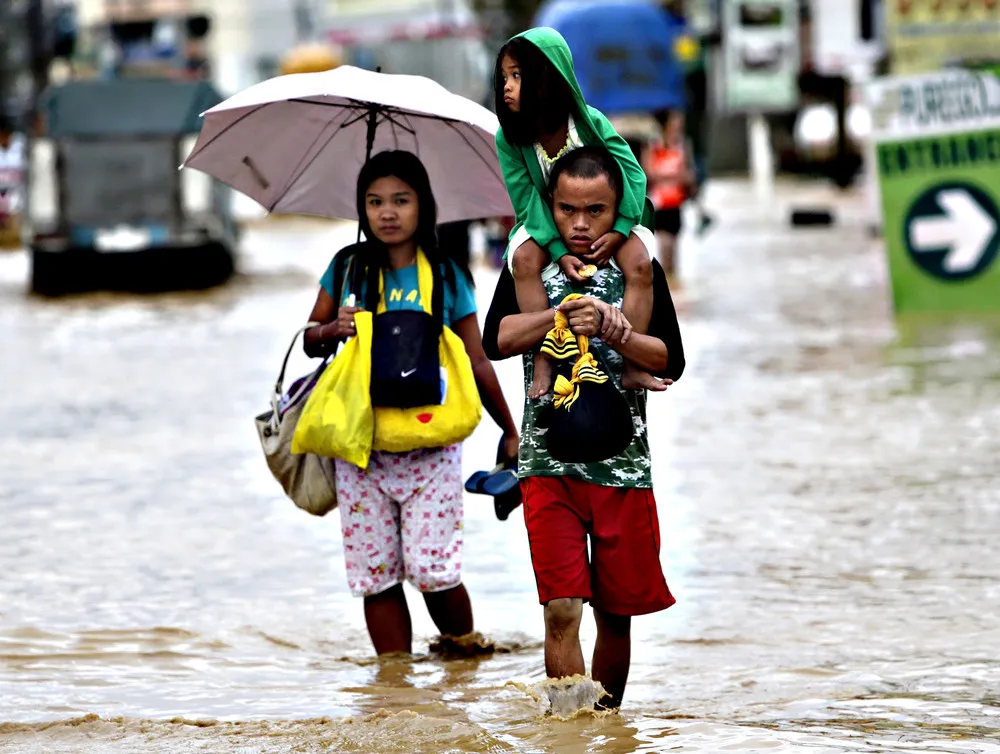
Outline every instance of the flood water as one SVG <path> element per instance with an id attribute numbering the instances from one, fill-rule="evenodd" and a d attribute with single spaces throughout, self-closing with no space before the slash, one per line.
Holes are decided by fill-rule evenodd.
<path id="1" fill-rule="evenodd" d="M 465 573 L 479 628 L 504 650 L 490 657 L 447 661 L 427 653 L 434 628 L 413 591 L 415 660 L 374 663 L 359 602 L 347 594 L 337 514 L 318 520 L 295 509 L 267 473 L 253 428 L 291 334 L 311 310 L 318 274 L 352 229 L 304 222 L 273 223 L 248 231 L 240 278 L 216 292 L 143 298 L 101 295 L 46 302 L 24 295 L 27 263 L 20 254 L 0 254 L 0 391 L 0 721 L 1 752 L 661 752 L 665 751 L 1000 752 L 1000 488 L 1000 322 L 896 320 L 890 315 L 881 249 L 867 234 L 860 197 L 837 198 L 837 229 L 794 231 L 752 205 L 746 185 L 719 183 L 708 199 L 721 213 L 716 231 L 682 250 L 681 319 L 688 359 L 687 374 L 668 394 L 651 398 L 652 438 L 666 575 L 679 604 L 665 613 L 635 620 L 632 675 L 621 715 L 552 720 L 528 691 L 543 679 L 541 620 L 520 512 L 499 523 L 488 498 L 467 497 Z M 499 433 L 488 418 L 465 447 L 465 471 L 491 466 Z M 522 396 L 519 364 L 511 360 L 498 370 L 519 415 Z M 830 197 L 818 189 L 783 185 L 780 202 Z M 487 270 L 477 276 L 484 310 L 495 277 Z M 593 647 L 594 628 L 584 628 L 585 653 Z M 307 370 L 300 354 L 291 373 Z"/>

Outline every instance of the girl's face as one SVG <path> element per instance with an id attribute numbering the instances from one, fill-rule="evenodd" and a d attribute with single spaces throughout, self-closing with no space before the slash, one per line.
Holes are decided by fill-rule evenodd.
<path id="1" fill-rule="evenodd" d="M 375 180 L 369 187 L 366 193 L 366 215 L 373 233 L 378 240 L 390 247 L 405 244 L 415 236 L 419 225 L 419 206 L 416 192 L 405 182 L 394 176 L 387 176 Z"/>
<path id="2" fill-rule="evenodd" d="M 520 98 L 521 76 L 519 65 L 509 54 L 505 54 L 502 59 L 501 64 L 501 70 L 503 86 L 504 102 L 512 112 L 517 113 L 520 111 Z"/>

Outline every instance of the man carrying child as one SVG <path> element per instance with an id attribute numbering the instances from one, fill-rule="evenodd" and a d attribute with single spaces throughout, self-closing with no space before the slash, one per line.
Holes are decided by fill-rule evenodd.
<path id="1" fill-rule="evenodd" d="M 660 534 L 652 488 L 651 459 L 646 430 L 646 392 L 620 387 L 626 361 L 661 378 L 676 380 L 684 369 L 684 357 L 676 317 L 661 268 L 654 264 L 654 305 L 649 334 L 634 333 L 620 311 L 626 285 L 621 271 L 613 263 L 599 270 L 589 283 L 572 283 L 555 263 L 544 270 L 542 276 L 551 307 L 547 311 L 519 313 L 510 272 L 504 271 L 485 326 L 484 348 L 494 360 L 523 353 L 526 391 L 532 385 L 533 355 L 553 327 L 555 306 L 564 315 L 573 334 L 590 338 L 590 350 L 628 404 L 634 427 L 632 443 L 621 453 L 598 463 L 568 464 L 556 461 L 547 450 L 545 429 L 538 424 L 552 397 L 526 401 L 519 462 L 525 520 L 539 595 L 546 624 L 545 659 L 548 677 L 556 678 L 586 673 L 579 636 L 584 601 L 592 604 L 598 631 L 591 674 L 609 693 L 600 706 L 619 708 L 629 674 L 631 617 L 664 610 L 674 603 L 659 562 Z M 550 179 L 551 205 L 556 227 L 571 253 L 582 253 L 613 226 L 622 190 L 622 177 L 617 162 L 605 148 L 585 146 L 571 152 L 555 163 Z M 569 293 L 583 293 L 583 297 L 561 304 Z M 601 427 L 593 428 L 595 443 L 600 441 Z"/>

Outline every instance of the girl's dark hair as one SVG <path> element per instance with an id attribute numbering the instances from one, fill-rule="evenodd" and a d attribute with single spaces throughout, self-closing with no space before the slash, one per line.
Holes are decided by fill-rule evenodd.
<path id="1" fill-rule="evenodd" d="M 360 227 L 368 242 L 359 246 L 350 289 L 356 292 L 360 290 L 360 280 L 367 280 L 367 299 L 365 308 L 374 311 L 378 302 L 378 272 L 389 266 L 388 248 L 375 236 L 367 216 L 367 192 L 375 181 L 384 177 L 396 177 L 411 187 L 418 197 L 418 223 L 415 239 L 435 271 L 435 280 L 439 269 L 444 266 L 445 280 L 454 289 L 456 283 L 452 265 L 446 263 L 451 257 L 439 247 L 436 230 L 437 222 L 436 203 L 425 166 L 415 154 L 400 150 L 379 152 L 366 162 L 359 173 L 357 185 L 357 208 Z M 453 260 L 471 281 L 467 253 Z"/>
<path id="2" fill-rule="evenodd" d="M 521 37 L 515 37 L 507 42 L 498 53 L 494 73 L 495 109 L 506 139 L 509 143 L 520 146 L 529 146 L 538 141 L 541 135 L 555 132 L 566 123 L 570 115 L 579 117 L 574 96 L 569 84 L 548 58 L 536 45 Z M 502 64 L 504 56 L 510 56 L 519 66 L 521 78 L 519 113 L 513 113 L 504 102 L 504 88 Z"/>

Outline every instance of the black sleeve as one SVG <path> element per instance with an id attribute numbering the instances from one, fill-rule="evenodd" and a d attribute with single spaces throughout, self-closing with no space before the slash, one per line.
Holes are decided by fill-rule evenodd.
<path id="1" fill-rule="evenodd" d="M 504 263 L 485 322 L 483 332 L 483 347 L 488 359 L 492 361 L 500 361 L 508 358 L 500 353 L 498 343 L 500 324 L 505 317 L 521 313 L 517 303 L 513 277 Z"/>
<path id="2" fill-rule="evenodd" d="M 653 260 L 653 288 L 654 302 L 649 334 L 663 341 L 668 351 L 668 362 L 665 372 L 655 375 L 661 378 L 667 378 L 677 381 L 681 376 L 685 367 L 685 358 L 678 320 L 664 271 L 658 261 Z"/>

